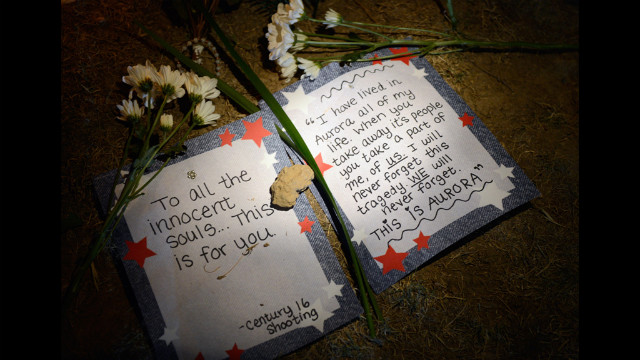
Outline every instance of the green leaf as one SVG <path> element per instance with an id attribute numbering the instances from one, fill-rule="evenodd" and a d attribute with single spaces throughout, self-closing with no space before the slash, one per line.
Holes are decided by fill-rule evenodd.
<path id="1" fill-rule="evenodd" d="M 295 144 L 297 151 L 312 169 L 316 178 L 330 201 L 330 205 L 332 210 L 337 217 L 341 227 L 341 232 L 346 238 L 352 263 L 354 267 L 356 278 L 364 308 L 370 335 L 371 337 L 375 337 L 375 328 L 374 330 L 370 306 L 372 306 L 378 318 L 381 318 L 381 313 L 375 301 L 375 297 L 367 281 L 364 273 L 357 257 L 347 229 L 338 209 L 337 204 L 315 160 L 303 139 L 286 113 L 269 90 L 251 68 L 235 50 L 233 46 L 214 20 L 209 13 L 203 12 L 205 19 L 209 25 L 219 37 L 229 54 L 234 60 L 274 114 L 279 120 L 292 142 Z M 195 7 L 202 11 L 202 5 L 198 3 Z"/>
<path id="2" fill-rule="evenodd" d="M 275 125 L 276 129 L 281 139 L 290 147 L 299 154 L 300 153 L 295 143 L 290 139 L 286 133 L 286 131 L 276 124 Z"/>

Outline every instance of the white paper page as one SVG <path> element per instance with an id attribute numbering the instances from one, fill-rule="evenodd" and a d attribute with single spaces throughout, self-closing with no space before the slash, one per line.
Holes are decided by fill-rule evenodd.
<path id="1" fill-rule="evenodd" d="M 502 210 L 502 201 L 514 187 L 509 179 L 511 169 L 497 164 L 468 128 L 474 124 L 471 116 L 459 116 L 426 79 L 429 75 L 408 61 L 386 61 L 386 62 L 356 69 L 340 76 L 305 95 L 301 85 L 293 91 L 282 92 L 289 102 L 284 107 L 314 155 L 333 194 L 354 227 L 353 241 L 364 244 L 384 274 L 394 269 L 404 271 L 401 262 L 384 257 L 390 252 L 405 253 L 413 248 L 427 249 L 429 236 L 473 210 L 486 205 L 492 205 Z"/>
<path id="2" fill-rule="evenodd" d="M 155 255 L 143 257 L 145 271 L 167 327 L 162 340 L 173 343 L 181 359 L 193 359 L 200 354 L 207 359 L 227 357 L 234 347 L 246 349 L 298 328 L 314 327 L 323 333 L 324 323 L 339 306 L 336 296 L 341 296 L 341 286 L 328 281 L 305 235 L 305 231 L 322 231 L 318 224 L 308 228 L 305 219 L 298 219 L 294 211 L 278 211 L 270 207 L 269 187 L 277 175 L 272 165 L 275 159 L 263 146 L 259 147 L 252 141 L 234 141 L 232 146 L 222 146 L 167 167 L 159 175 L 145 190 L 145 195 L 133 201 L 124 215 L 135 244 L 146 238 L 147 246 Z"/>

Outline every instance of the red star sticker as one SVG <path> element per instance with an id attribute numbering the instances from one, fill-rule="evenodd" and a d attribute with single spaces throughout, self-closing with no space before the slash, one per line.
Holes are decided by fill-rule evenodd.
<path id="1" fill-rule="evenodd" d="M 253 140 L 259 148 L 261 146 L 262 138 L 273 134 L 267 130 L 263 127 L 263 123 L 262 116 L 252 123 L 244 120 L 243 119 L 243 123 L 246 129 L 246 134 L 241 138 L 244 140 Z"/>
<path id="2" fill-rule="evenodd" d="M 329 169 L 333 167 L 332 165 L 324 163 L 322 157 L 321 153 L 319 153 L 314 159 L 322 175 L 324 175 L 324 172 Z"/>
<path id="3" fill-rule="evenodd" d="M 421 250 L 423 248 L 428 249 L 428 241 L 430 237 L 431 236 L 425 236 L 420 230 L 420 233 L 418 237 L 412 240 L 418 244 L 417 250 Z"/>
<path id="4" fill-rule="evenodd" d="M 407 56 L 390 59 L 393 61 L 401 61 L 405 63 L 408 67 L 410 59 L 413 58 L 417 57 L 417 55 L 407 55 Z M 408 52 L 408 48 L 406 47 L 396 49 L 392 48 L 389 49 L 394 55 L 406 53 Z"/>
<path id="5" fill-rule="evenodd" d="M 385 255 L 374 257 L 374 259 L 383 264 L 383 275 L 394 269 L 405 272 L 404 266 L 403 266 L 402 262 L 408 255 L 408 253 L 396 253 L 394 249 L 389 245 Z"/>
<path id="6" fill-rule="evenodd" d="M 146 258 L 156 255 L 153 251 L 149 250 L 147 246 L 147 238 L 145 237 L 137 243 L 130 241 L 125 241 L 128 248 L 128 252 L 123 258 L 123 260 L 135 260 L 142 269 Z"/>
<path id="7" fill-rule="evenodd" d="M 202 352 L 199 352 L 195 359 L 196 360 L 204 360 L 204 356 L 200 353 Z"/>
<path id="8" fill-rule="evenodd" d="M 240 359 L 241 354 L 245 351 L 244 350 L 238 349 L 237 345 L 235 342 L 234 345 L 232 349 L 230 350 L 226 350 L 226 352 L 229 356 L 229 359 L 232 360 L 236 359 Z"/>
<path id="9" fill-rule="evenodd" d="M 475 118 L 469 115 L 465 112 L 463 116 L 458 118 L 462 121 L 463 128 L 465 126 L 472 126 L 472 120 Z"/>
<path id="10" fill-rule="evenodd" d="M 372 65 L 378 65 L 376 64 L 382 65 L 382 61 L 380 60 L 374 60 L 373 62 L 372 60 Z M 378 55 L 376 54 L 375 53 L 374 58 L 378 58 Z"/>
<path id="11" fill-rule="evenodd" d="M 311 226 L 316 222 L 308 220 L 308 216 L 305 216 L 305 219 L 302 221 L 297 223 L 301 226 L 301 232 L 299 233 L 307 232 L 312 233 L 312 229 Z"/>
<path id="12" fill-rule="evenodd" d="M 227 145 L 232 146 L 232 141 L 236 134 L 234 134 L 230 133 L 229 129 L 227 128 L 225 132 L 225 133 L 217 135 L 221 138 L 221 146 Z"/>

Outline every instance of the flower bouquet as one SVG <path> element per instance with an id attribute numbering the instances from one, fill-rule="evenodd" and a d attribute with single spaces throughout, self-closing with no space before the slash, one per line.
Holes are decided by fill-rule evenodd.
<path id="1" fill-rule="evenodd" d="M 129 203 L 134 199 L 142 195 L 145 188 L 162 170 L 172 158 L 184 151 L 183 143 L 195 127 L 214 125 L 221 115 L 215 113 L 215 106 L 212 101 L 220 95 L 217 79 L 207 76 L 199 76 L 193 72 L 183 73 L 166 65 L 161 65 L 159 71 L 148 59 L 144 65 L 140 64 L 127 67 L 128 75 L 122 77 L 122 81 L 131 86 L 129 97 L 116 106 L 119 112 L 116 117 L 128 126 L 129 132 L 121 159 L 114 177 L 109 197 L 109 212 L 97 237 L 92 241 L 88 253 L 74 271 L 71 282 L 63 298 L 63 309 L 67 306 L 79 289 L 80 282 L 96 257 L 109 241 L 114 230 L 122 218 Z M 167 106 L 182 99 L 189 102 L 189 109 L 178 122 L 174 122 L 173 114 L 164 111 Z M 142 176 L 149 171 L 155 160 L 162 161 L 162 165 L 148 181 L 141 183 Z M 125 171 L 125 161 L 130 158 L 134 161 Z M 122 182 L 122 188 L 118 192 L 117 185 Z"/>
<path id="2" fill-rule="evenodd" d="M 451 31 L 447 32 L 426 29 L 403 27 L 350 21 L 331 8 L 325 14 L 324 19 L 317 19 L 309 16 L 305 10 L 302 0 L 291 0 L 288 4 L 280 3 L 267 26 L 267 32 L 269 59 L 276 62 L 283 78 L 288 82 L 301 70 L 301 77 L 315 79 L 322 67 L 331 62 L 366 62 L 386 60 L 409 56 L 437 55 L 468 50 L 475 48 L 547 50 L 574 50 L 579 48 L 575 45 L 561 44 L 541 44 L 515 41 L 511 42 L 483 41 L 470 39 L 456 31 L 457 20 L 453 14 L 451 0 L 447 0 L 449 16 L 452 26 Z M 306 32 L 297 27 L 303 22 L 323 24 L 325 30 L 341 27 L 348 29 L 349 33 L 344 35 L 326 31 Z M 365 58 L 365 55 L 380 49 L 391 47 L 412 47 L 413 50 L 378 58 Z M 421 34 L 419 41 L 409 38 L 395 39 L 375 29 L 386 29 L 398 32 L 412 32 Z M 306 55 L 302 56 L 303 50 L 308 54 L 316 54 L 320 52 L 322 56 L 310 57 Z"/>

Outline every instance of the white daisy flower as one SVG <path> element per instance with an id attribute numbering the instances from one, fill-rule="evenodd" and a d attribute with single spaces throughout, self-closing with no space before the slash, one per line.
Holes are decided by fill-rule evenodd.
<path id="1" fill-rule="evenodd" d="M 164 132 L 168 132 L 172 130 L 173 124 L 173 115 L 169 114 L 162 114 L 160 118 L 160 130 Z"/>
<path id="2" fill-rule="evenodd" d="M 292 54 L 288 53 L 285 53 L 283 56 L 276 60 L 276 62 L 279 66 L 283 67 L 287 67 L 294 63 L 295 66 L 295 58 Z"/>
<path id="3" fill-rule="evenodd" d="M 303 50 L 307 46 L 306 41 L 308 38 L 307 36 L 301 33 L 294 33 L 295 39 L 295 40 L 291 47 L 291 50 L 295 52 Z"/>
<path id="4" fill-rule="evenodd" d="M 343 20 L 343 18 L 339 13 L 332 9 L 330 9 L 326 12 L 325 16 L 325 20 L 330 23 L 323 22 L 323 24 L 325 24 L 327 28 L 331 28 L 337 26 L 336 22 L 337 24 L 341 23 Z"/>
<path id="5" fill-rule="evenodd" d="M 274 23 L 278 23 L 291 25 L 297 23 L 304 13 L 304 6 L 301 0 L 291 0 L 288 4 L 280 3 L 277 5 L 277 9 L 276 13 L 272 15 L 272 20 Z"/>
<path id="6" fill-rule="evenodd" d="M 153 109 L 153 101 L 157 90 L 154 81 L 154 74 L 157 72 L 155 68 L 148 59 L 144 65 L 139 64 L 134 66 L 129 66 L 127 69 L 129 75 L 122 77 L 123 82 L 133 87 L 129 95 L 129 99 L 133 98 L 131 94 L 135 91 L 139 97 L 143 100 L 145 105 L 152 109 Z"/>
<path id="7" fill-rule="evenodd" d="M 320 71 L 320 66 L 318 63 L 302 58 L 297 58 L 297 59 L 299 63 L 298 67 L 304 71 L 302 78 L 308 77 L 312 80 L 314 80 L 318 75 Z"/>
<path id="8" fill-rule="evenodd" d="M 275 21 L 267 25 L 267 34 L 264 36 L 269 40 L 268 49 L 270 53 L 269 58 L 271 60 L 276 60 L 285 54 L 293 44 L 294 40 L 294 36 L 288 24 Z M 272 18 L 273 21 L 276 14 Z"/>
<path id="9" fill-rule="evenodd" d="M 199 76 L 193 72 L 185 73 L 185 87 L 191 101 L 199 103 L 203 100 L 212 100 L 220 95 L 220 91 L 216 88 L 218 80 L 215 78 L 211 78 L 207 76 Z"/>
<path id="10" fill-rule="evenodd" d="M 302 0 L 290 0 L 288 5 L 284 8 L 287 9 L 290 20 L 289 24 L 293 24 L 297 22 L 304 13 L 304 6 Z"/>
<path id="11" fill-rule="evenodd" d="M 185 82 L 185 78 L 179 70 L 171 70 L 170 66 L 166 65 L 162 65 L 159 70 L 152 73 L 153 78 L 160 88 L 162 94 L 167 96 L 167 103 L 177 98 L 181 98 L 185 94 L 185 90 L 182 87 Z"/>
<path id="12" fill-rule="evenodd" d="M 286 5 L 280 2 L 277 6 L 277 12 L 272 15 L 271 19 L 273 23 L 288 24 L 292 23 L 291 22 L 291 18 L 290 18 L 288 9 L 289 5 Z"/>
<path id="13" fill-rule="evenodd" d="M 280 68 L 282 78 L 284 78 L 286 82 L 289 82 L 293 77 L 297 71 L 297 67 L 295 59 L 293 55 L 289 53 L 285 53 L 283 56 L 276 60 L 276 61 Z"/>
<path id="14" fill-rule="evenodd" d="M 202 101 L 195 107 L 193 116 L 193 120 L 196 125 L 200 126 L 211 125 L 215 125 L 216 121 L 221 115 L 214 113 L 215 109 L 215 105 L 210 101 Z"/>
<path id="15" fill-rule="evenodd" d="M 121 115 L 116 118 L 126 121 L 136 122 L 139 121 L 144 113 L 144 107 L 140 107 L 137 102 L 137 100 L 123 100 L 121 105 L 116 105 L 120 112 Z"/>

